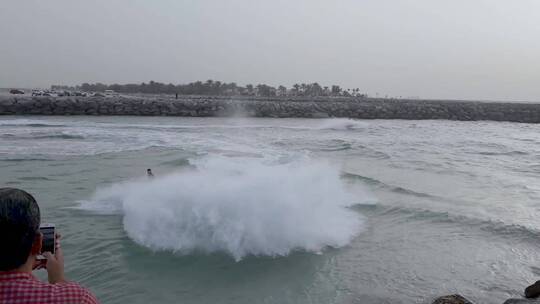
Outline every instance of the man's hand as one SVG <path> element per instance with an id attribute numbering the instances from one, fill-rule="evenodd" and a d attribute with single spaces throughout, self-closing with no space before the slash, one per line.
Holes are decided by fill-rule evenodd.
<path id="1" fill-rule="evenodd" d="M 54 284 L 59 283 L 66 282 L 64 275 L 64 259 L 62 250 L 60 245 L 60 241 L 61 235 L 56 233 L 55 246 L 55 254 L 48 252 L 44 252 L 43 255 L 47 260 L 45 266 L 48 273 L 48 279 L 49 283 Z"/>
<path id="2" fill-rule="evenodd" d="M 33 270 L 45 269 L 46 267 L 46 260 L 38 259 L 36 257 L 36 261 L 35 259 L 32 269 Z"/>

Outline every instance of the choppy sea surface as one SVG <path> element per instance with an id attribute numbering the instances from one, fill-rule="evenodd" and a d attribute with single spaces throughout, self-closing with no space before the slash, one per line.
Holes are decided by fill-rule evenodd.
<path id="1" fill-rule="evenodd" d="M 458 292 L 480 303 L 496 303 L 521 294 L 523 288 L 540 277 L 540 125 L 493 122 L 409 121 L 326 119 L 164 118 L 160 117 L 7 117 L 0 117 L 0 187 L 18 187 L 33 193 L 41 206 L 43 221 L 55 223 L 62 234 L 68 277 L 90 288 L 105 303 L 427 303 L 435 296 Z M 152 168 L 155 178 L 146 178 L 146 168 Z"/>

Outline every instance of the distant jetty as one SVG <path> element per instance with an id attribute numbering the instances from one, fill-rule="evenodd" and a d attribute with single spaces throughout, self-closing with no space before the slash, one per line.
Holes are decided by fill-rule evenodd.
<path id="1" fill-rule="evenodd" d="M 19 96 L 0 96 L 0 115 L 113 115 L 158 116 L 223 117 L 231 116 L 291 118 L 318 118 L 341 117 L 364 119 L 401 119 L 414 120 L 437 119 L 467 121 L 477 121 L 481 120 L 529 123 L 540 123 L 540 103 L 514 103 L 492 102 L 427 100 L 324 97 L 302 98 L 280 97 L 267 98 L 261 97 L 180 96 L 178 99 L 166 97 L 145 97 L 129 96 L 99 97 L 35 97 Z"/>

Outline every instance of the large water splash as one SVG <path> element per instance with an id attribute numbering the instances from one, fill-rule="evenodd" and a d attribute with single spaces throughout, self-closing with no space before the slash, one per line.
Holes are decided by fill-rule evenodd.
<path id="1" fill-rule="evenodd" d="M 257 160 L 244 159 L 234 160 L 219 157 L 209 159 L 197 164 L 197 170 L 186 171 L 148 180 L 142 180 L 113 185 L 109 188 L 98 190 L 91 201 L 82 207 L 108 212 L 121 212 L 124 216 L 124 227 L 128 235 L 136 242 L 155 250 L 169 250 L 184 254 L 200 251 L 208 253 L 224 252 L 239 260 L 248 255 L 284 256 L 295 250 L 318 252 L 329 246 L 340 247 L 348 244 L 353 237 L 361 231 L 363 224 L 362 215 L 346 207 L 359 201 L 346 190 L 336 167 L 302 160 L 286 164 L 269 165 Z"/>

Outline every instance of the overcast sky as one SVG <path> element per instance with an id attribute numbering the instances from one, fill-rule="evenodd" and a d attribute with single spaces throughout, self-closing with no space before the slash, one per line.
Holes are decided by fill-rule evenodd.
<path id="1" fill-rule="evenodd" d="M 46 0 L 2 0 L 0 7 L 0 87 L 47 87 L 53 84 L 79 84 L 83 82 L 126 83 L 155 81 L 178 83 L 210 79 L 231 82 L 290 86 L 298 82 L 318 82 L 325 85 L 338 84 L 372 94 L 434 98 L 524 100 L 540 100 L 540 0 L 534 0 L 202 0 Z"/>

